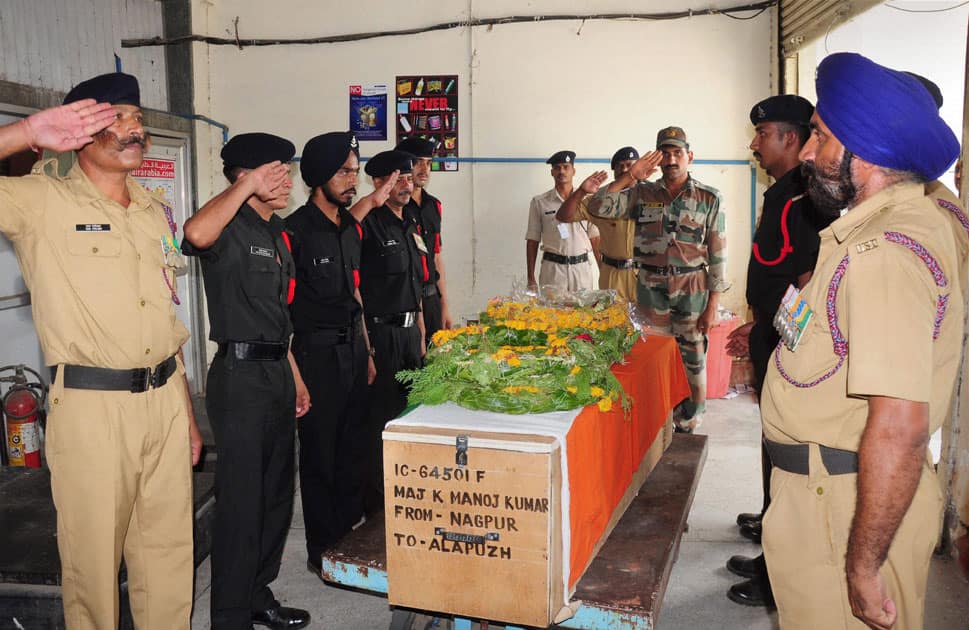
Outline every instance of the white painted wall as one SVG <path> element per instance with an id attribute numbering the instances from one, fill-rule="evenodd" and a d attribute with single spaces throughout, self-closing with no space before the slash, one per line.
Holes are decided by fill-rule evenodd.
<path id="1" fill-rule="evenodd" d="M 963 125 L 963 97 L 965 86 L 965 68 L 969 4 L 929 0 L 895 0 L 889 4 L 879 5 L 833 30 L 800 57 L 799 92 L 813 101 L 817 98 L 814 88 L 814 69 L 827 55 L 837 52 L 858 52 L 883 65 L 919 74 L 933 81 L 940 87 L 944 101 L 940 114 L 961 141 Z M 940 180 L 954 190 L 953 168 Z"/>
<path id="2" fill-rule="evenodd" d="M 541 22 L 455 30 L 331 45 L 263 47 L 195 46 L 196 104 L 198 111 L 229 125 L 232 133 L 259 130 L 285 135 L 299 145 L 320 132 L 348 128 L 348 84 L 393 83 L 397 74 L 439 73 L 459 74 L 461 157 L 546 157 L 557 149 L 572 148 L 583 158 L 608 158 L 620 145 L 633 144 L 642 151 L 651 148 L 657 129 L 674 123 L 686 129 L 698 159 L 748 160 L 751 129 L 747 115 L 752 104 L 770 94 L 771 12 L 745 22 L 720 16 L 658 22 L 634 21 Z M 545 164 L 511 164 L 462 164 L 459 173 L 433 173 L 430 189 L 444 201 L 444 254 L 455 316 L 468 315 L 481 309 L 489 297 L 507 292 L 514 277 L 525 275 L 524 237 L 529 199 L 553 185 Z M 240 37 L 303 37 L 404 28 L 475 17 L 550 13 L 627 12 L 682 10 L 683 2 L 575 1 L 411 2 L 349 5 L 332 1 L 293 0 L 283 3 L 242 0 L 215 2 L 196 0 L 193 4 L 193 31 L 219 37 L 234 32 L 237 16 Z M 729 272 L 735 287 L 723 297 L 726 306 L 743 310 L 744 277 L 750 242 L 750 168 L 746 165 L 696 166 L 695 177 L 722 190 L 728 214 Z M 203 200 L 222 189 L 219 134 L 206 129 L 199 141 L 199 197 Z M 392 141 L 362 143 L 364 157 L 392 147 Z M 608 165 L 579 164 L 576 184 L 594 170 Z M 303 202 L 304 191 L 294 194 L 293 207 Z"/>
<path id="3" fill-rule="evenodd" d="M 0 79 L 16 83 L 66 92 L 79 82 L 98 74 L 116 71 L 114 54 L 120 57 L 123 70 L 139 78 L 143 105 L 162 110 L 168 109 L 164 50 L 160 47 L 121 49 L 121 40 L 125 38 L 162 36 L 162 3 L 155 0 L 1 0 L 0 5 Z"/>

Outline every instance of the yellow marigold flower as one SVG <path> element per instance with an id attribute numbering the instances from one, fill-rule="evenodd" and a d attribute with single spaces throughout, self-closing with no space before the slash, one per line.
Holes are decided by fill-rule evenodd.
<path id="1" fill-rule="evenodd" d="M 609 412 L 612 408 L 612 400 L 609 398 L 600 398 L 597 403 L 599 410 L 604 413 Z"/>
<path id="2" fill-rule="evenodd" d="M 601 397 L 605 394 L 604 390 L 600 387 L 596 386 L 591 386 L 590 391 L 591 395 L 595 397 Z"/>
<path id="3" fill-rule="evenodd" d="M 513 367 L 517 367 L 521 365 L 521 361 L 516 357 L 518 356 L 512 356 L 507 359 L 508 366 L 509 365 Z"/>
<path id="4" fill-rule="evenodd" d="M 567 386 L 566 389 L 569 393 L 576 394 L 577 392 L 577 387 L 573 386 Z"/>
<path id="5" fill-rule="evenodd" d="M 570 371 L 570 375 L 575 375 L 579 373 L 580 373 L 582 368 L 580 366 L 576 365 Z"/>

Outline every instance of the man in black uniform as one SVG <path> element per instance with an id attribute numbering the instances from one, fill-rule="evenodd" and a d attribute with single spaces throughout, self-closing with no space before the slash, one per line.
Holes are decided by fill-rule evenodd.
<path id="1" fill-rule="evenodd" d="M 412 195 L 412 154 L 394 150 L 378 153 L 366 163 L 365 172 L 373 178 L 374 188 L 381 188 L 396 172 L 398 178 L 384 205 L 371 210 L 362 220 L 363 244 L 360 290 L 363 300 L 369 337 L 375 354 L 376 376 L 371 391 L 371 408 L 368 419 L 367 448 L 369 452 L 366 470 L 365 511 L 370 514 L 383 510 L 382 433 L 385 424 L 400 414 L 406 408 L 408 388 L 396 380 L 395 375 L 400 370 L 420 368 L 424 352 L 424 325 L 421 310 L 422 285 L 430 278 L 427 260 L 429 251 L 419 232 L 414 218 L 403 211 Z"/>
<path id="2" fill-rule="evenodd" d="M 430 178 L 431 166 L 436 145 L 434 141 L 412 136 L 397 144 L 396 150 L 404 151 L 414 155 L 412 178 L 414 187 L 410 202 L 406 205 L 406 211 L 413 212 L 418 224 L 418 230 L 429 250 L 427 258 L 430 279 L 422 287 L 422 300 L 426 345 L 430 345 L 432 337 L 438 330 L 452 328 L 452 320 L 449 308 L 443 258 L 441 254 L 442 210 L 442 202 L 426 190 Z"/>
<path id="3" fill-rule="evenodd" d="M 212 546 L 211 621 L 213 629 L 237 630 L 259 624 L 276 629 L 305 627 L 311 619 L 306 611 L 281 606 L 268 586 L 278 573 L 293 506 L 295 418 L 307 412 L 310 400 L 288 349 L 291 331 L 288 306 L 295 289 L 294 268 L 284 223 L 273 211 L 286 207 L 291 187 L 287 164 L 296 151 L 290 141 L 268 134 L 255 133 L 236 136 L 222 149 L 224 172 L 231 186 L 204 205 L 184 226 L 183 253 L 200 257 L 210 320 L 210 338 L 220 346 L 208 373 L 206 406 L 215 434 L 218 456 L 215 488 L 217 501 Z"/>
<path id="4" fill-rule="evenodd" d="M 366 420 L 369 398 L 367 385 L 373 382 L 376 371 L 362 319 L 362 308 L 359 290 L 363 230 L 347 209 L 356 192 L 360 150 L 352 132 L 330 132 L 309 140 L 303 150 L 299 167 L 304 181 L 312 192 L 308 201 L 285 220 L 292 243 L 297 281 L 291 312 L 294 327 L 293 354 L 312 400 L 319 401 L 299 422 L 299 469 L 309 569 L 320 577 L 322 553 L 350 531 L 363 515 L 363 476 L 360 463 L 365 454 Z M 390 190 L 385 186 L 377 189 L 362 202 L 382 206 Z"/>
<path id="5" fill-rule="evenodd" d="M 755 233 L 748 267 L 746 298 L 755 320 L 738 328 L 728 336 L 728 352 L 735 356 L 749 355 L 753 364 L 756 392 L 760 395 L 770 357 L 780 338 L 773 325 L 773 318 L 789 285 L 802 288 L 811 277 L 819 250 L 818 230 L 808 219 L 814 214 L 811 202 L 805 193 L 807 183 L 801 172 L 798 153 L 810 134 L 809 122 L 815 108 L 805 99 L 794 95 L 778 95 L 757 103 L 750 112 L 750 119 L 756 130 L 750 147 L 761 166 L 776 182 L 765 191 L 761 218 Z M 728 570 L 748 579 L 729 588 L 728 597 L 738 603 L 757 606 L 774 605 L 764 557 L 733 556 L 727 563 Z M 769 496 L 771 464 L 766 449 L 762 446 L 763 508 L 761 512 L 740 514 L 737 520 L 742 535 L 756 542 L 760 541 L 761 519 L 770 502 Z"/>

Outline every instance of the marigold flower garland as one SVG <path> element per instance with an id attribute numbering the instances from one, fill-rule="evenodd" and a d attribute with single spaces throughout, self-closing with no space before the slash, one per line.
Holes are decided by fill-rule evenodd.
<path id="1" fill-rule="evenodd" d="M 517 414 L 567 410 L 595 403 L 604 412 L 610 411 L 617 402 L 628 412 L 630 400 L 609 368 L 622 360 L 639 335 L 630 322 L 627 304 L 610 299 L 589 307 L 564 308 L 542 304 L 537 301 L 514 301 L 497 297 L 480 316 L 480 323 L 435 333 L 424 369 L 398 372 L 397 379 L 411 385 L 410 404 L 439 404 L 449 400 L 467 408 Z"/>

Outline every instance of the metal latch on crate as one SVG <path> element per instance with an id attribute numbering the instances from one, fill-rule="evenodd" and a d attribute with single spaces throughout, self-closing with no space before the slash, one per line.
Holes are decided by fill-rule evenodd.
<path id="1" fill-rule="evenodd" d="M 468 439 L 468 435 L 458 435 L 456 438 L 456 452 L 455 461 L 456 465 L 462 467 L 467 466 L 467 459 Z"/>
<path id="2" fill-rule="evenodd" d="M 460 542 L 474 544 L 482 544 L 488 541 L 497 541 L 501 538 L 498 532 L 489 532 L 483 535 L 477 535 L 454 532 L 447 532 L 444 528 L 436 527 L 434 531 L 435 535 L 442 536 L 444 540 L 451 542 Z"/>

